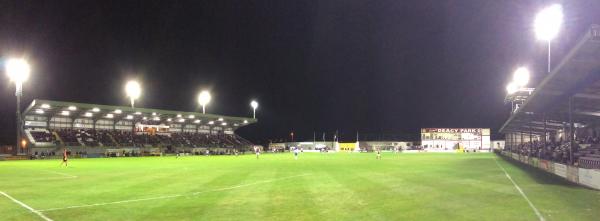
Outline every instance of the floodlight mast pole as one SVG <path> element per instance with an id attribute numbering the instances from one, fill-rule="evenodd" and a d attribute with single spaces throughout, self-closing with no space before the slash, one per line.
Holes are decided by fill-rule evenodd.
<path id="1" fill-rule="evenodd" d="M 551 71 L 551 40 L 548 40 L 548 65 L 547 63 L 548 67 L 548 73 L 552 72 Z"/>
<path id="2" fill-rule="evenodd" d="M 133 116 L 131 120 L 132 124 L 131 138 L 132 144 L 135 148 L 135 143 L 134 139 L 135 133 L 135 99 L 139 97 L 141 90 L 138 82 L 136 81 L 130 81 L 126 83 L 126 93 L 130 100 L 132 111 L 133 112 L 132 116 Z"/>
<path id="3" fill-rule="evenodd" d="M 21 143 L 22 135 L 22 119 L 20 107 L 22 92 L 22 85 L 28 78 L 30 73 L 30 69 L 29 65 L 26 60 L 20 59 L 10 59 L 5 63 L 6 72 L 11 81 L 15 83 L 16 109 L 16 142 L 14 154 L 19 154 L 19 149 L 25 146 L 26 142 Z"/>
<path id="4" fill-rule="evenodd" d="M 258 102 L 257 102 L 254 100 L 253 99 L 250 103 L 250 105 L 253 109 L 253 118 L 256 119 L 256 110 L 258 106 Z"/>
<path id="5" fill-rule="evenodd" d="M 548 45 L 548 73 L 552 72 L 551 71 L 551 42 L 558 34 L 562 25 L 564 16 L 562 10 L 562 6 L 558 4 L 554 4 L 545 8 L 538 12 L 534 21 L 535 31 L 538 39 L 547 41 Z"/>
<path id="6" fill-rule="evenodd" d="M 131 138 L 133 147 L 135 147 L 134 134 L 135 136 L 135 116 L 132 119 L 132 129 Z M 132 110 L 134 112 L 133 115 L 135 115 L 135 111 L 134 100 L 135 100 L 133 96 L 130 96 L 130 98 Z"/>
<path id="7" fill-rule="evenodd" d="M 18 154 L 20 148 L 21 142 L 22 118 L 21 120 L 20 106 L 22 93 L 22 82 L 17 82 L 15 83 L 16 87 L 15 95 L 16 97 L 16 125 L 17 129 L 16 134 L 16 138 L 15 155 Z"/>

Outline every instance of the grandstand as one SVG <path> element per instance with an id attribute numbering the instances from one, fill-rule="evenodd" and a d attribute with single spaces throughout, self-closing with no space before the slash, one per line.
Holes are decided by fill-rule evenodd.
<path id="1" fill-rule="evenodd" d="M 549 171 L 577 183 L 597 183 L 591 187 L 600 188 L 600 174 L 595 170 L 598 176 L 590 176 L 588 169 L 600 169 L 600 121 L 598 121 L 600 114 L 600 26 L 592 26 L 580 40 L 534 90 L 507 96 L 507 101 L 516 102 L 517 107 L 499 131 L 506 135 L 506 146 L 504 154 L 513 158 Z"/>
<path id="2" fill-rule="evenodd" d="M 117 106 L 100 105 L 35 99 L 23 113 L 24 119 L 24 132 L 31 155 L 55 155 L 61 148 L 66 147 L 72 152 L 92 156 L 108 156 L 112 152 L 121 152 L 126 149 L 128 153 L 172 152 L 201 153 L 226 154 L 231 153 L 234 149 L 240 151 L 248 150 L 254 144 L 234 133 L 236 129 L 257 122 L 257 119 L 190 112 Z"/>

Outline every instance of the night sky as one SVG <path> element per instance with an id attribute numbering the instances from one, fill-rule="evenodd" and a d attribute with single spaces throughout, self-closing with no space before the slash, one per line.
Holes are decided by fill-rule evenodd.
<path id="1" fill-rule="evenodd" d="M 187 111 L 200 111 L 195 98 L 201 89 L 210 89 L 214 98 L 207 108 L 208 113 L 251 117 L 250 99 L 257 99 L 261 105 L 257 111 L 258 124 L 239 129 L 238 134 L 262 144 L 265 140 L 288 138 L 291 131 L 295 131 L 296 139 L 312 139 L 314 130 L 319 140 L 325 131 L 328 140 L 337 129 L 343 140 L 354 140 L 356 131 L 363 135 L 387 134 L 409 139 L 417 139 L 420 127 L 490 127 L 497 138 L 497 131 L 509 114 L 510 106 L 504 105 L 505 86 L 510 80 L 512 71 L 521 65 L 527 65 L 533 74 L 532 86 L 545 76 L 547 45 L 535 39 L 532 25 L 536 12 L 553 1 L 531 0 L 421 0 L 413 1 L 385 0 L 293 1 L 289 0 L 261 1 L 56 1 L 0 0 L 0 55 L 3 59 L 14 56 L 25 56 L 32 65 L 32 76 L 24 86 L 23 109 L 33 98 L 115 105 L 129 105 L 123 90 L 126 79 L 137 78 L 143 85 L 143 95 L 137 104 L 142 107 Z M 592 23 L 600 23 L 600 1 L 594 0 L 564 1 L 565 22 L 563 30 L 553 44 L 553 59 L 557 62 Z M 15 104 L 14 89 L 2 72 L 0 116 L 0 144 L 13 144 Z"/>

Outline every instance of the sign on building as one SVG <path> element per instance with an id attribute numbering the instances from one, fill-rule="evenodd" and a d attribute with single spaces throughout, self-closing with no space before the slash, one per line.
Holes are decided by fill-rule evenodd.
<path id="1" fill-rule="evenodd" d="M 421 128 L 421 143 L 424 148 L 431 150 L 436 150 L 447 151 L 464 149 L 467 150 L 490 150 L 490 128 Z"/>

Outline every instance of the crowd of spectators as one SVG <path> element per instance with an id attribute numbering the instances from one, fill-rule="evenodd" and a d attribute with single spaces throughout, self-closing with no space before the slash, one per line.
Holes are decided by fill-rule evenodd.
<path id="1" fill-rule="evenodd" d="M 564 164 L 575 165 L 579 165 L 579 159 L 582 158 L 594 160 L 593 157 L 600 161 L 600 137 L 589 136 L 576 140 L 575 145 L 571 149 L 571 142 L 562 140 L 556 141 L 547 141 L 549 142 L 535 141 L 522 143 L 513 147 L 505 148 L 511 152 L 526 156 L 552 161 Z"/>
<path id="2" fill-rule="evenodd" d="M 124 131 L 116 130 L 115 131 L 111 131 L 107 133 L 111 136 L 112 136 L 117 143 L 118 145 L 127 146 L 132 146 L 133 144 L 133 139 L 132 132 L 128 131 Z"/>
<path id="3" fill-rule="evenodd" d="M 30 130 L 29 132 L 36 143 L 37 142 L 54 142 L 55 140 L 55 138 L 53 134 L 46 130 Z"/>
<path id="4" fill-rule="evenodd" d="M 96 133 L 96 135 L 97 141 L 100 143 L 104 146 L 115 146 L 117 145 L 111 137 L 109 131 L 103 131 L 101 130 Z"/>
<path id="5" fill-rule="evenodd" d="M 80 146 L 79 140 L 77 139 L 78 137 L 78 130 L 72 129 L 60 129 L 55 131 L 60 137 L 63 143 L 68 146 Z"/>
<path id="6" fill-rule="evenodd" d="M 124 146 L 147 147 L 167 146 L 182 147 L 195 147 L 193 148 L 208 147 L 233 148 L 235 147 L 252 145 L 252 143 L 235 134 L 210 134 L 198 133 L 182 132 L 166 134 L 151 134 L 143 133 L 134 135 L 131 131 L 111 130 L 73 129 L 61 129 L 55 131 L 66 146 L 87 146 L 91 147 L 102 146 Z M 41 140 L 46 140 L 51 138 L 42 137 L 43 134 L 35 134 Z"/>
<path id="7" fill-rule="evenodd" d="M 173 140 L 172 144 L 181 144 L 186 145 L 192 147 L 215 147 L 232 148 L 238 146 L 247 146 L 253 144 L 237 135 L 233 134 L 213 134 L 191 133 L 173 133 L 170 138 Z"/>
<path id="8" fill-rule="evenodd" d="M 44 159 L 48 157 L 52 157 L 56 156 L 56 152 L 54 151 L 49 151 L 45 150 L 47 151 L 35 151 L 30 157 L 30 159 Z"/>
<path id="9" fill-rule="evenodd" d="M 55 131 L 60 137 L 63 142 L 68 146 L 80 146 L 82 145 L 94 147 L 95 146 L 99 146 L 99 137 L 106 139 L 103 133 L 99 133 L 95 130 L 91 129 L 60 129 Z"/>
<path id="10" fill-rule="evenodd" d="M 546 142 L 545 146 L 543 143 L 544 142 L 534 141 L 532 142 L 522 143 L 510 149 L 511 152 L 519 154 L 525 156 L 536 157 L 540 159 L 549 160 L 562 163 L 571 163 L 570 160 L 569 150 L 570 148 L 570 142 L 561 142 L 563 141 L 555 142 Z"/>

